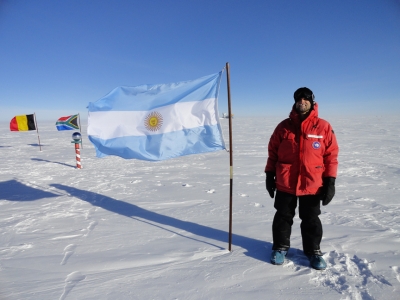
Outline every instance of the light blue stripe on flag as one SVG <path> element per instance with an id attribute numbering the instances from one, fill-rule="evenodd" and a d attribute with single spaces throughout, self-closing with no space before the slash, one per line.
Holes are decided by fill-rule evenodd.
<path id="1" fill-rule="evenodd" d="M 203 77 L 195 80 L 166 84 L 143 85 L 132 87 L 123 86 L 116 88 L 104 97 L 93 103 L 89 103 L 89 112 L 100 111 L 148 111 L 160 107 L 180 102 L 195 101 L 199 101 L 210 98 L 217 98 L 219 90 L 219 84 L 222 71 L 221 72 Z"/>
<path id="2" fill-rule="evenodd" d="M 105 140 L 99 139 L 89 136 L 92 143 L 96 145 L 96 153 L 97 157 L 103 157 L 109 155 L 116 155 L 118 152 L 120 157 L 154 161 L 163 160 L 185 155 L 216 151 L 224 149 L 220 146 L 223 142 L 220 138 L 220 132 L 219 125 L 214 125 L 182 130 L 159 135 L 135 136 Z"/>
<path id="3" fill-rule="evenodd" d="M 220 123 L 219 124 L 217 101 L 222 72 L 221 72 L 194 80 L 170 84 L 144 85 L 136 87 L 121 87 L 115 89 L 103 98 L 93 103 L 89 103 L 88 134 L 90 140 L 95 146 L 97 156 L 115 155 L 127 159 L 139 159 L 153 161 L 163 160 L 185 155 L 209 152 L 225 149 Z"/>
<path id="4" fill-rule="evenodd" d="M 61 124 L 63 125 L 56 125 L 57 130 L 60 131 L 70 130 L 74 130 L 75 129 L 67 125 Z"/>

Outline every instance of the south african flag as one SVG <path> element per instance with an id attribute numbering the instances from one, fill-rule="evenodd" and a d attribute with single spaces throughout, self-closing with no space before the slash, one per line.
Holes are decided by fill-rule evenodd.
<path id="1" fill-rule="evenodd" d="M 58 131 L 69 130 L 79 129 L 78 120 L 78 116 L 80 115 L 76 114 L 78 115 L 73 115 L 59 118 L 56 123 L 56 126 Z"/>

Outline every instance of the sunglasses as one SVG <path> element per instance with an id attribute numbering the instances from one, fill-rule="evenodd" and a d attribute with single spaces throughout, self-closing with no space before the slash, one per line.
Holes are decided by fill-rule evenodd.
<path id="1" fill-rule="evenodd" d="M 295 96 L 296 102 L 302 99 L 303 99 L 307 100 L 311 102 L 314 100 L 314 95 L 312 94 L 301 92 L 303 93 L 300 93 L 296 95 Z"/>

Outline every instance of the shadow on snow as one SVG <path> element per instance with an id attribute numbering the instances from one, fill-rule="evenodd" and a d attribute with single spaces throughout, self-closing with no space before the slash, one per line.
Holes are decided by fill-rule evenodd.
<path id="1" fill-rule="evenodd" d="M 43 159 L 35 158 L 31 158 L 31 160 L 36 161 L 48 162 L 51 163 L 58 164 L 74 168 L 76 168 L 76 166 L 63 163 L 52 161 L 47 160 Z"/>
<path id="2" fill-rule="evenodd" d="M 34 188 L 28 186 L 15 180 L 8 180 L 10 181 L 0 182 L 0 199 L 8 200 L 13 201 L 32 201 L 41 199 L 46 198 L 55 197 L 59 197 L 60 195 Z"/>
<path id="3" fill-rule="evenodd" d="M 51 184 L 50 186 L 63 190 L 72 196 L 87 202 L 93 205 L 107 210 L 148 224 L 174 233 L 180 236 L 198 241 L 223 249 L 222 247 L 214 244 L 181 234 L 162 226 L 168 226 L 189 232 L 199 237 L 203 237 L 222 242 L 228 242 L 228 232 L 191 222 L 181 220 L 144 209 L 136 205 L 132 204 L 99 194 L 59 184 Z M 59 197 L 60 195 L 28 186 L 15 180 L 8 180 L 10 181 L 0 182 L 0 200 L 19 201 L 30 201 L 39 200 L 44 198 Z M 269 261 L 272 244 L 269 242 L 259 240 L 232 233 L 232 245 L 240 247 L 246 250 L 245 255 L 263 261 Z M 291 248 L 290 252 L 295 251 L 299 249 Z"/>
<path id="4" fill-rule="evenodd" d="M 51 186 L 64 191 L 73 196 L 89 203 L 93 205 L 124 216 L 156 226 L 165 230 L 173 231 L 161 226 L 168 226 L 189 232 L 199 237 L 203 237 L 216 240 L 222 242 L 228 242 L 228 232 L 221 230 L 212 228 L 192 222 L 184 221 L 171 217 L 159 214 L 139 207 L 139 206 L 96 193 L 82 190 L 75 188 L 59 184 L 51 184 Z M 232 245 L 240 247 L 246 250 L 245 255 L 263 261 L 269 261 L 272 244 L 268 242 L 255 239 L 235 234 L 232 234 Z M 186 239 L 191 237 L 184 236 Z M 184 235 L 174 232 L 179 235 Z M 207 244 L 212 244 L 206 241 Z M 220 248 L 219 246 L 213 245 Z"/>

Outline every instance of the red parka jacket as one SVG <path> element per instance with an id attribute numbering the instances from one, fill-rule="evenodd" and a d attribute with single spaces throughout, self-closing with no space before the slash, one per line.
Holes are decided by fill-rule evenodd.
<path id="1" fill-rule="evenodd" d="M 318 117 L 318 104 L 314 103 L 313 109 L 305 120 L 301 122 L 300 118 L 293 105 L 289 118 L 278 124 L 271 137 L 268 146 L 268 157 L 265 172 L 272 172 L 276 173 L 276 186 L 277 190 L 299 196 L 304 195 L 312 195 L 320 193 L 323 182 L 323 177 L 337 177 L 338 160 L 337 159 L 339 150 L 336 138 L 333 130 L 330 124 L 326 121 Z"/>

